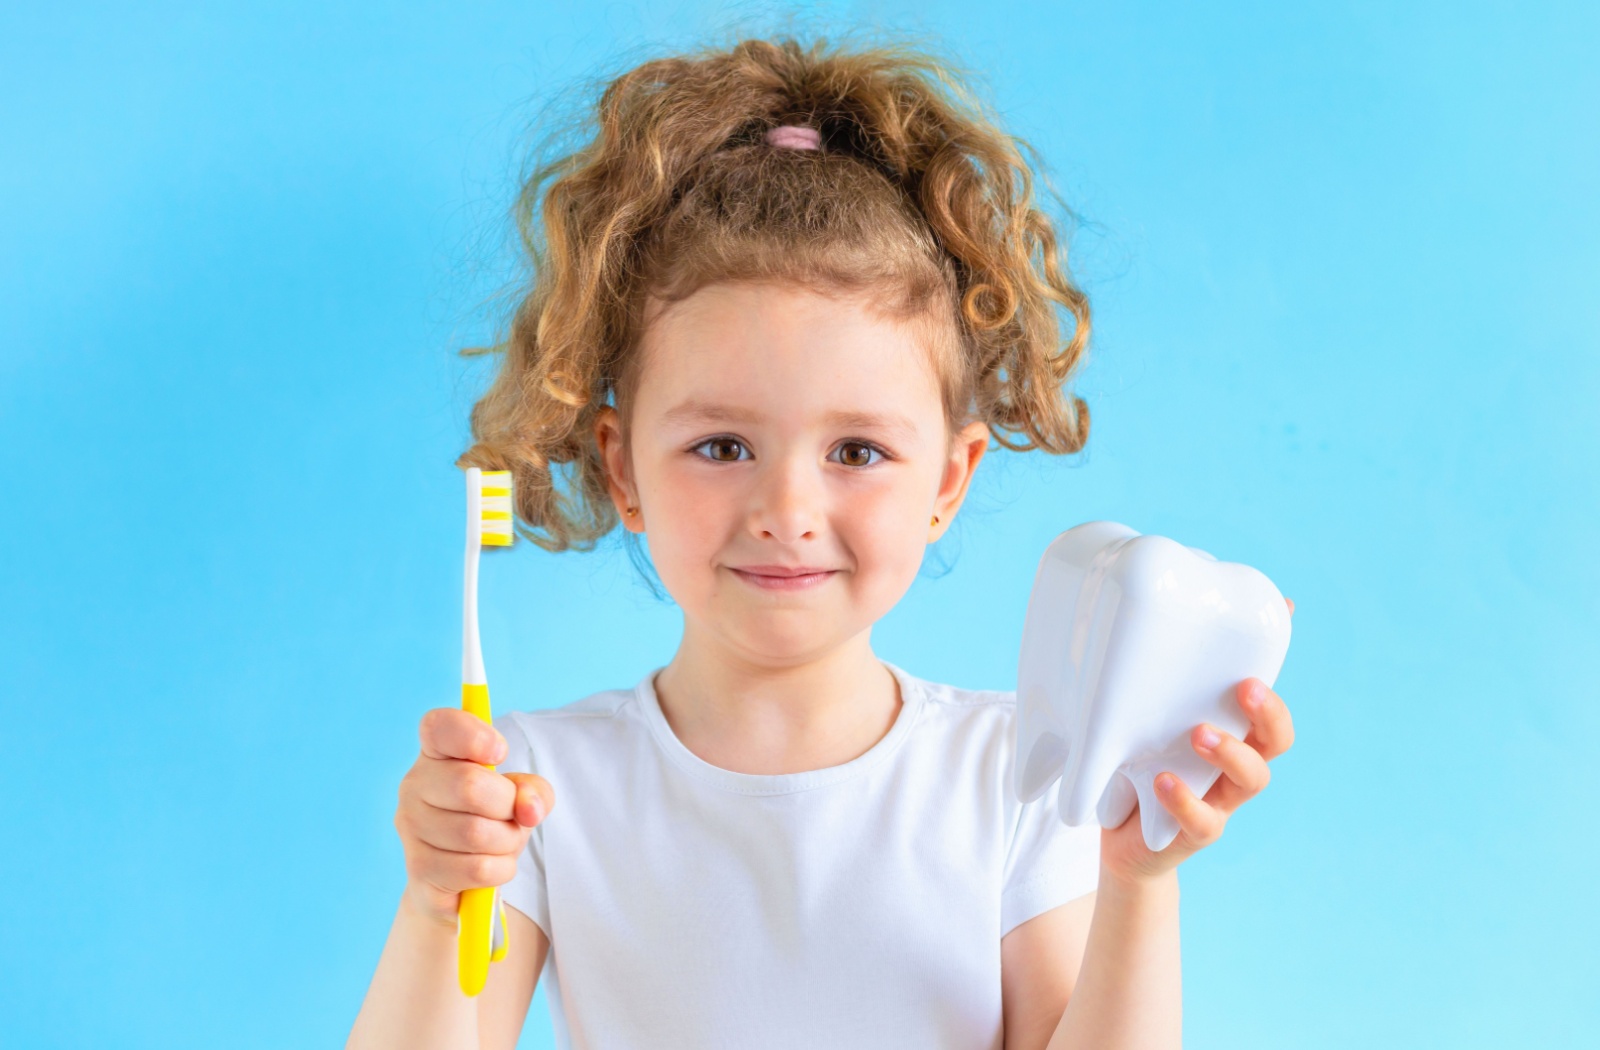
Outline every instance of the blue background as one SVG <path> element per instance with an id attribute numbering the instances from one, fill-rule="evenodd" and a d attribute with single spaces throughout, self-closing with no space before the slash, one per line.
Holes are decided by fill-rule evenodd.
<path id="1" fill-rule="evenodd" d="M 1070 460 L 991 454 L 954 533 L 873 638 L 880 654 L 927 678 L 1010 689 L 1031 573 L 1046 542 L 1073 523 L 1106 517 L 1260 567 L 1298 604 L 1294 642 L 1278 684 L 1299 731 L 1267 791 L 1182 870 L 1186 1028 L 1189 1047 L 1589 1046 L 1600 1012 L 1592 773 L 1598 692 L 1600 344 L 1600 8 L 1582 3 L 1077 4 L 884 2 L 805 8 L 796 26 L 875 25 L 932 34 L 983 75 L 977 86 L 1050 163 L 1055 184 L 1087 220 L 1074 239 L 1074 263 L 1095 304 L 1095 346 L 1077 387 L 1094 412 L 1089 450 Z M 0 1015 L 10 1047 L 339 1046 L 361 1004 L 405 878 L 392 812 L 423 712 L 458 697 L 461 477 L 452 465 L 482 373 L 452 352 L 492 336 L 494 294 L 512 274 L 505 216 L 533 116 L 596 78 L 712 34 L 787 25 L 781 8 L 682 3 L 323 4 L 9 5 L 0 22 L 0 668 L 5 761 L 0 766 Z M 486 563 L 485 642 L 498 708 L 557 705 L 636 678 L 670 659 L 682 621 L 639 583 L 621 547 L 555 557 L 525 544 Z M 521 1045 L 551 1045 L 542 988 Z"/>

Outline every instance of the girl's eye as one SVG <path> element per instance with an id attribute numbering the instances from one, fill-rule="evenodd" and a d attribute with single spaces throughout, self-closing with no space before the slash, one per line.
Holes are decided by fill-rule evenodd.
<path id="1" fill-rule="evenodd" d="M 845 466 L 860 467 L 875 465 L 875 461 L 870 458 L 874 453 L 882 458 L 884 454 L 874 446 L 858 441 L 846 442 L 840 446 L 841 461 Z"/>
<path id="2" fill-rule="evenodd" d="M 737 439 L 723 437 L 709 439 L 695 446 L 696 450 L 708 447 L 712 448 L 712 453 L 706 457 L 718 462 L 736 462 L 743 458 L 740 454 L 745 451 L 744 446 Z M 725 453 L 731 449 L 731 456 L 719 454 L 718 449 Z"/>

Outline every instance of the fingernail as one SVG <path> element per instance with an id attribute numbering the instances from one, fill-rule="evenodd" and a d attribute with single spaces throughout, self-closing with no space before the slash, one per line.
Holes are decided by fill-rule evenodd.
<path id="1" fill-rule="evenodd" d="M 499 737 L 496 742 L 492 750 L 492 762 L 498 764 L 505 756 L 507 752 L 507 742 L 503 737 Z"/>
<path id="2" fill-rule="evenodd" d="M 1176 777 L 1168 773 L 1163 773 L 1157 777 L 1156 783 L 1158 788 L 1165 793 L 1169 793 L 1175 788 L 1176 782 Z"/>
<path id="3" fill-rule="evenodd" d="M 542 821 L 545 815 L 544 805 L 541 797 L 536 794 L 530 800 L 530 807 L 533 814 L 533 823 L 537 824 Z"/>
<path id="4" fill-rule="evenodd" d="M 1209 727 L 1204 727 L 1199 736 L 1199 746 L 1206 749 L 1214 748 L 1220 741 L 1220 737 L 1214 730 Z"/>

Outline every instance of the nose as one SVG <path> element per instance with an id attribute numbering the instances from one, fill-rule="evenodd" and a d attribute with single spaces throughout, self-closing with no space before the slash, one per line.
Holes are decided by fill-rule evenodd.
<path id="1" fill-rule="evenodd" d="M 757 483 L 752 491 L 748 519 L 749 528 L 756 537 L 784 543 L 816 538 L 824 512 L 825 491 L 823 487 L 820 467 L 798 454 L 768 459 L 759 474 Z"/>

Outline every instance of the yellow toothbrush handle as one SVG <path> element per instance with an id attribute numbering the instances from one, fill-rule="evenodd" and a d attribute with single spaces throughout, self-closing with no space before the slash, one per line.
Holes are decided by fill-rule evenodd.
<path id="1" fill-rule="evenodd" d="M 503 912 L 499 905 L 496 886 L 466 889 L 460 895 L 458 907 L 458 978 L 461 989 L 469 997 L 479 995 L 486 981 L 489 964 L 505 957 L 509 943 Z M 462 688 L 462 707 L 488 724 L 492 723 L 487 685 L 464 684 Z M 497 919 L 499 930 L 494 930 Z M 485 765 L 493 771 L 494 765 Z"/>

